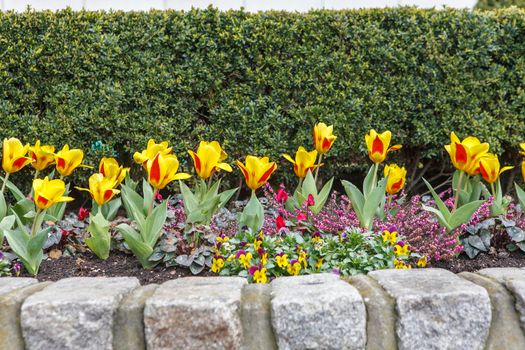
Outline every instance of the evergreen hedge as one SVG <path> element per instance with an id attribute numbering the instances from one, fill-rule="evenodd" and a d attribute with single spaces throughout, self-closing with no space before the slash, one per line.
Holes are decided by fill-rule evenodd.
<path id="1" fill-rule="evenodd" d="M 505 8 L 513 6 L 515 6 L 519 8 L 525 8 L 525 0 L 478 0 L 478 1 L 475 7 L 476 9 L 485 10 L 491 10 Z"/>
<path id="2" fill-rule="evenodd" d="M 525 139 L 525 12 L 515 9 L 496 12 L 472 12 L 464 10 L 425 10 L 409 8 L 344 11 L 315 11 L 304 14 L 283 12 L 249 13 L 240 11 L 220 12 L 211 8 L 206 10 L 133 12 L 76 12 L 72 11 L 0 13 L 0 137 L 18 136 L 28 143 L 37 139 L 60 146 L 65 143 L 87 150 L 87 163 L 95 164 L 102 154 L 116 154 L 129 165 L 133 151 L 143 149 L 149 137 L 170 141 L 182 162 L 191 162 L 185 151 L 204 139 L 222 141 L 232 160 L 248 153 L 281 159 L 281 153 L 292 153 L 301 145 L 312 147 L 311 128 L 318 120 L 333 124 L 338 138 L 329 154 L 323 174 L 343 175 L 367 161 L 363 136 L 369 128 L 393 131 L 393 142 L 405 144 L 404 149 L 391 159 L 416 167 L 429 160 L 449 162 L 442 146 L 449 141 L 449 132 L 453 130 L 462 137 L 473 133 L 489 143 L 496 151 L 517 158 L 517 143 Z M 292 176 L 291 165 L 283 161 L 277 176 Z M 86 181 L 89 171 L 78 171 L 76 181 Z M 106 145 L 101 150 L 91 146 L 98 141 Z"/>

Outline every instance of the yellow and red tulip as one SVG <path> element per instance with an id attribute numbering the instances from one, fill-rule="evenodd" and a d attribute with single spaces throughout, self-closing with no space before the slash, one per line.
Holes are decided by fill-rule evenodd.
<path id="1" fill-rule="evenodd" d="M 68 202 L 73 200 L 73 198 L 64 195 L 66 188 L 64 181 L 60 180 L 61 179 L 49 180 L 47 176 L 43 179 L 35 179 L 33 183 L 34 201 L 36 206 L 41 210 L 50 208 L 53 205 L 60 202 Z"/>
<path id="2" fill-rule="evenodd" d="M 316 149 L 319 154 L 323 154 L 329 151 L 337 137 L 337 136 L 333 135 L 333 125 L 328 126 L 324 123 L 319 123 L 314 126 L 313 131 L 314 144 Z"/>
<path id="3" fill-rule="evenodd" d="M 191 175 L 184 173 L 177 173 L 179 166 L 178 158 L 173 154 L 164 155 L 162 152 L 158 152 L 154 157 L 154 158 L 147 161 L 148 181 L 156 190 L 164 189 L 171 181 L 187 179 L 191 177 Z"/>
<path id="4" fill-rule="evenodd" d="M 369 158 L 376 164 L 382 163 L 386 159 L 388 152 L 393 151 L 399 150 L 403 146 L 397 144 L 389 148 L 392 135 L 390 131 L 386 131 L 380 134 L 379 134 L 373 129 L 371 129 L 368 134 L 365 135 L 365 140 L 367 147 Z"/>
<path id="5" fill-rule="evenodd" d="M 31 164 L 37 171 L 41 171 L 51 165 L 55 162 L 55 154 L 54 156 L 55 147 L 51 145 L 41 145 L 40 140 L 37 140 L 34 146 L 29 147 L 29 156 L 33 159 Z"/>
<path id="6" fill-rule="evenodd" d="M 227 158 L 227 155 L 218 142 L 216 141 L 209 142 L 205 141 L 201 141 L 197 150 L 197 152 L 190 150 L 188 152 L 193 160 L 196 171 L 199 177 L 203 179 L 208 179 L 215 171 L 219 169 L 231 172 L 232 168 L 228 163 L 221 162 Z"/>
<path id="7" fill-rule="evenodd" d="M 268 157 L 257 157 L 248 155 L 244 164 L 238 160 L 236 163 L 241 170 L 245 178 L 246 183 L 248 187 L 252 190 L 256 190 L 267 182 L 272 173 L 276 170 L 277 166 L 276 166 L 275 162 L 270 162 Z"/>
<path id="8" fill-rule="evenodd" d="M 488 153 L 489 149 L 489 143 L 481 143 L 478 138 L 470 136 L 461 141 L 460 141 L 453 131 L 450 136 L 451 142 L 449 145 L 445 145 L 445 148 L 449 154 L 452 162 L 456 169 L 463 171 L 470 175 L 474 175 L 480 173 L 479 164 L 481 157 Z"/>
<path id="9" fill-rule="evenodd" d="M 509 170 L 513 168 L 513 166 L 507 166 L 500 169 L 500 163 L 498 157 L 494 154 L 490 153 L 486 153 L 483 157 L 480 158 L 479 165 L 480 172 L 484 180 L 490 184 L 495 183 L 503 172 Z"/>
<path id="10" fill-rule="evenodd" d="M 153 139 L 150 139 L 147 144 L 147 148 L 141 152 L 135 152 L 133 156 L 135 162 L 139 164 L 143 165 L 144 168 L 147 168 L 147 162 L 155 157 L 157 153 L 161 153 L 164 155 L 170 154 L 172 151 L 172 147 L 168 147 L 168 142 L 166 141 L 157 144 Z"/>
<path id="11" fill-rule="evenodd" d="M 91 175 L 89 179 L 89 189 L 85 188 L 75 187 L 79 190 L 89 192 L 91 196 L 99 206 L 101 206 L 111 200 L 114 196 L 120 192 L 120 191 L 114 188 L 118 185 L 116 178 L 112 178 L 106 177 L 101 173 L 96 173 Z"/>
<path id="12" fill-rule="evenodd" d="M 519 153 L 522 155 L 525 155 L 525 143 L 520 143 L 519 145 L 521 149 Z"/>
<path id="13" fill-rule="evenodd" d="M 115 158 L 109 158 L 103 157 L 99 164 L 99 171 L 104 177 L 108 178 L 115 179 L 116 183 L 115 187 L 119 185 L 124 180 L 126 176 L 129 171 L 129 168 L 124 168 L 120 166 Z"/>
<path id="14" fill-rule="evenodd" d="M 2 167 L 6 173 L 14 173 L 20 170 L 28 164 L 32 162 L 31 158 L 27 156 L 29 145 L 23 145 L 19 139 L 15 138 L 11 138 L 9 139 L 4 139 L 2 149 Z"/>
<path id="15" fill-rule="evenodd" d="M 289 161 L 294 164 L 294 171 L 296 175 L 300 178 L 304 178 L 308 171 L 313 171 L 316 167 L 315 163 L 317 156 L 317 151 L 315 150 L 309 152 L 302 146 L 298 148 L 298 149 L 295 155 L 295 161 L 291 156 L 287 154 L 283 154 L 283 157 Z"/>
<path id="16" fill-rule="evenodd" d="M 61 176 L 69 176 L 78 166 L 85 167 L 89 167 L 82 164 L 81 165 L 84 155 L 83 151 L 80 149 L 70 149 L 67 143 L 62 149 L 55 154 L 56 169 Z"/>
<path id="17" fill-rule="evenodd" d="M 385 166 L 384 171 L 384 177 L 388 176 L 386 187 L 386 192 L 391 195 L 398 193 L 404 187 L 406 179 L 406 170 L 404 167 L 400 167 L 396 164 L 393 164 Z"/>

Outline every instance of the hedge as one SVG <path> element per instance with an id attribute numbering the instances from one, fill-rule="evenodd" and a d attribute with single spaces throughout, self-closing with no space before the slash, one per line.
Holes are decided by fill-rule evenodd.
<path id="1" fill-rule="evenodd" d="M 60 146 L 65 143 L 87 150 L 87 162 L 93 164 L 104 154 L 114 153 L 129 165 L 133 151 L 143 148 L 149 138 L 170 140 L 182 160 L 188 162 L 187 148 L 195 147 L 200 139 L 217 139 L 223 143 L 232 160 L 248 153 L 282 159 L 280 154 L 293 152 L 301 145 L 311 146 L 311 126 L 318 121 L 333 123 L 338 137 L 322 174 L 342 177 L 365 163 L 364 134 L 369 128 L 392 130 L 394 140 L 406 146 L 393 159 L 414 167 L 431 160 L 438 162 L 446 158 L 443 147 L 453 129 L 461 136 L 474 134 L 491 143 L 493 150 L 517 158 L 517 143 L 525 140 L 525 12 L 515 9 L 496 12 L 472 12 L 465 10 L 426 10 L 407 8 L 346 11 L 315 11 L 304 14 L 280 12 L 247 13 L 242 11 L 223 12 L 210 8 L 206 10 L 133 12 L 10 12 L 0 13 L 0 133 L 2 137 L 17 136 L 30 143 L 37 139 Z M 284 161 L 276 179 L 293 174 L 290 165 Z M 78 171 L 76 181 L 85 181 L 90 171 Z M 98 140 L 106 146 L 98 150 L 91 145 Z"/>
<path id="2" fill-rule="evenodd" d="M 508 7 L 515 6 L 519 8 L 525 8 L 525 0 L 478 0 L 477 4 L 475 6 L 476 9 L 484 10 L 488 10 L 499 9 Z"/>

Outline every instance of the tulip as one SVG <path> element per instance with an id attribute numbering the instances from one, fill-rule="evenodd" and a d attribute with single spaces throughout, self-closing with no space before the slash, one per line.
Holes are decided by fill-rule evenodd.
<path id="1" fill-rule="evenodd" d="M 218 142 L 216 141 L 209 142 L 201 141 L 198 148 L 197 153 L 190 150 L 188 152 L 192 158 L 198 176 L 205 180 L 209 178 L 218 168 L 232 173 L 232 168 L 228 163 L 221 162 L 227 158 L 227 155 Z"/>
<path id="2" fill-rule="evenodd" d="M 129 171 L 129 168 L 124 168 L 118 164 L 117 160 L 113 158 L 109 158 L 103 157 L 99 164 L 99 171 L 104 177 L 109 178 L 115 179 L 116 183 L 117 183 L 115 187 L 121 184 L 124 179 Z"/>
<path id="3" fill-rule="evenodd" d="M 89 167 L 82 164 L 81 165 L 84 155 L 83 151 L 80 149 L 70 149 L 68 143 L 60 151 L 55 154 L 56 169 L 62 177 L 69 176 L 78 166 L 85 167 Z"/>
<path id="4" fill-rule="evenodd" d="M 520 145 L 521 151 L 519 152 L 521 155 L 525 155 L 525 143 L 520 143 Z"/>
<path id="5" fill-rule="evenodd" d="M 525 183 L 525 160 L 523 161 L 522 161 L 521 165 L 522 177 Z"/>
<path id="6" fill-rule="evenodd" d="M 277 191 L 276 198 L 277 202 L 281 203 L 285 203 L 288 199 L 288 195 L 286 191 L 282 188 L 281 188 Z"/>
<path id="7" fill-rule="evenodd" d="M 41 145 L 38 139 L 33 147 L 32 145 L 29 149 L 29 156 L 33 159 L 31 164 L 37 171 L 41 171 L 51 165 L 55 162 L 55 154 L 54 156 L 55 147 L 51 145 Z"/>
<path id="8" fill-rule="evenodd" d="M 257 157 L 249 155 L 246 158 L 246 165 L 239 161 L 236 162 L 236 163 L 243 173 L 247 186 L 253 191 L 254 191 L 266 183 L 270 176 L 276 170 L 276 166 L 275 162 L 269 162 L 269 157 Z"/>
<path id="9" fill-rule="evenodd" d="M 470 175 L 474 175 L 479 173 L 479 161 L 489 150 L 489 143 L 481 143 L 478 138 L 470 136 L 461 141 L 460 141 L 453 131 L 450 136 L 451 142 L 449 145 L 444 145 L 451 158 L 452 163 L 458 170 L 463 171 Z"/>
<path id="10" fill-rule="evenodd" d="M 147 162 L 155 157 L 157 153 L 161 153 L 166 156 L 172 152 L 172 147 L 168 147 L 168 142 L 164 141 L 158 144 L 152 139 L 150 139 L 147 144 L 147 148 L 141 152 L 135 152 L 133 157 L 135 162 L 139 164 L 143 165 L 144 168 L 147 168 Z"/>
<path id="11" fill-rule="evenodd" d="M 66 190 L 65 182 L 59 179 L 49 180 L 47 176 L 43 179 L 37 179 L 33 180 L 34 201 L 37 207 L 41 210 L 48 209 L 53 205 L 60 202 L 68 202 L 74 200 L 71 197 L 63 196 Z"/>
<path id="12" fill-rule="evenodd" d="M 332 146 L 334 141 L 336 140 L 337 136 L 333 135 L 333 125 L 328 126 L 324 123 L 319 123 L 314 126 L 313 131 L 314 142 L 317 152 L 321 155 L 328 152 Z"/>
<path id="13" fill-rule="evenodd" d="M 114 178 L 103 177 L 105 176 L 101 173 L 96 173 L 91 175 L 89 179 L 89 189 L 85 188 L 76 187 L 76 189 L 89 192 L 91 196 L 95 201 L 99 207 L 111 200 L 114 196 L 120 192 L 120 191 L 114 188 L 118 185 L 117 180 Z"/>
<path id="14" fill-rule="evenodd" d="M 173 154 L 164 155 L 162 152 L 158 152 L 154 157 L 154 158 L 147 161 L 148 181 L 156 190 L 164 189 L 171 181 L 187 179 L 191 177 L 191 175 L 184 173 L 177 173 L 179 166 L 178 158 Z"/>
<path id="15" fill-rule="evenodd" d="M 28 164 L 32 162 L 31 158 L 26 156 L 29 149 L 29 145 L 23 145 L 19 139 L 15 138 L 11 138 L 9 139 L 4 139 L 2 149 L 2 166 L 5 172 L 9 174 L 17 172 Z"/>
<path id="16" fill-rule="evenodd" d="M 287 154 L 283 154 L 283 157 L 289 161 L 294 164 L 294 171 L 297 176 L 301 179 L 305 177 L 308 171 L 312 171 L 316 166 L 315 164 L 317 156 L 317 151 L 315 150 L 309 152 L 302 146 L 298 148 L 298 149 L 295 155 L 295 161 L 291 156 Z"/>
<path id="17" fill-rule="evenodd" d="M 367 146 L 369 158 L 376 164 L 382 163 L 386 158 L 388 152 L 393 151 L 399 150 L 402 146 L 397 144 L 389 148 L 390 143 L 391 139 L 391 131 L 386 131 L 380 134 L 379 134 L 372 128 L 369 133 L 370 134 L 365 135 L 365 141 Z"/>
<path id="18" fill-rule="evenodd" d="M 406 179 L 406 169 L 395 164 L 391 164 L 384 167 L 384 176 L 387 177 L 386 192 L 391 195 L 393 195 L 397 193 L 404 187 Z"/>
<path id="19" fill-rule="evenodd" d="M 506 166 L 500 169 L 500 163 L 498 158 L 495 154 L 487 153 L 482 157 L 480 159 L 479 166 L 480 172 L 484 180 L 490 184 L 492 184 L 496 182 L 501 174 L 502 173 L 513 168 L 513 166 Z"/>

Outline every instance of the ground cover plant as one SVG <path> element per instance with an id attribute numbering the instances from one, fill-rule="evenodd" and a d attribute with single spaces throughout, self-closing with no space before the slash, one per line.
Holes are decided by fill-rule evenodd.
<path id="1" fill-rule="evenodd" d="M 284 171 L 293 171 L 297 178 L 295 191 L 282 184 L 275 190 L 268 182 L 278 169 L 277 162 L 265 157 L 249 155 L 235 162 L 249 192 L 246 200 L 232 200 L 240 188 L 226 188 L 221 182 L 221 173 L 233 171 L 228 155 L 217 141 L 201 141 L 196 151 L 187 150 L 198 180 L 192 180 L 192 174 L 180 171 L 180 162 L 169 142 L 149 140 L 145 149 L 132 155 L 137 168 L 142 168 L 146 176 L 138 182 L 130 177 L 130 169 L 122 166 L 113 158 L 103 157 L 96 168 L 83 163 L 83 151 L 66 145 L 56 153 L 52 145 L 43 145 L 38 141 L 32 146 L 13 138 L 5 139 L 2 146 L 2 165 L 5 173 L 0 198 L 0 231 L 6 248 L 0 259 L 0 275 L 19 275 L 21 263 L 29 274 L 37 276 L 42 260 L 60 251 L 75 256 L 75 247 L 91 251 L 102 261 L 117 251 L 133 254 L 145 270 L 160 266 L 186 268 L 193 274 L 208 273 L 242 276 L 255 283 L 266 283 L 274 277 L 325 272 L 348 275 L 386 268 L 409 269 L 457 258 L 463 251 L 469 258 L 496 249 L 514 252 L 525 249 L 525 221 L 522 209 L 525 195 L 519 184 L 515 184 L 517 199 L 504 194 L 499 177 L 513 166 L 501 166 L 498 157 L 490 152 L 490 145 L 472 136 L 460 139 L 454 132 L 450 133 L 450 143 L 444 146 L 456 171 L 449 180 L 449 188 L 439 193 L 424 179 L 429 194 L 408 196 L 403 191 L 406 185 L 407 172 L 404 166 L 387 162 L 391 152 L 403 152 L 403 145 L 392 143 L 392 132 L 370 130 L 362 139 L 372 165 L 361 185 L 341 179 L 344 195 L 331 190 L 336 178 L 323 182 L 319 174 L 325 166 L 323 158 L 344 135 L 335 135 L 333 126 L 318 122 L 313 129 L 313 150 L 300 146 L 295 155 L 283 154 Z M 66 212 L 65 204 L 74 200 L 64 180 L 75 171 L 93 171 L 86 188 L 76 185 L 77 195 L 87 191 L 92 199 L 91 209 L 81 208 L 77 214 Z M 27 167 L 34 170 L 33 188 L 25 195 L 14 183 L 18 172 Z M 520 167 L 525 175 L 525 160 Z M 524 142 L 520 152 L 525 154 Z"/>

